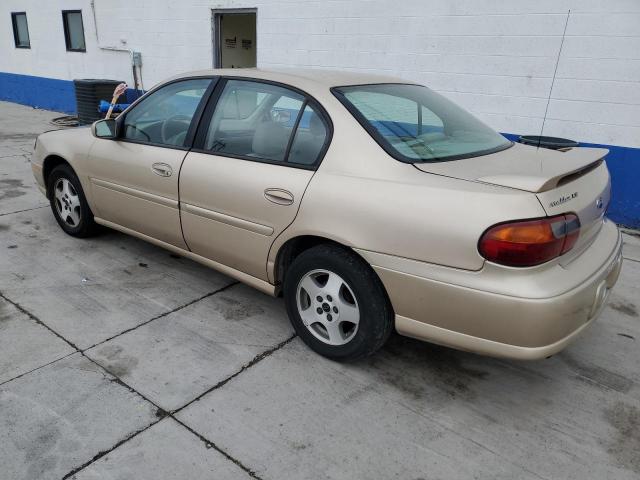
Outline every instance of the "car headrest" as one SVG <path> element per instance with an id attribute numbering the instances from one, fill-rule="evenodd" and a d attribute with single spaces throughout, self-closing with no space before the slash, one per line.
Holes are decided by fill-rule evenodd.
<path id="1" fill-rule="evenodd" d="M 261 157 L 278 160 L 282 160 L 287 146 L 288 134 L 284 126 L 279 123 L 268 121 L 259 124 L 254 134 L 252 146 L 253 154 Z"/>

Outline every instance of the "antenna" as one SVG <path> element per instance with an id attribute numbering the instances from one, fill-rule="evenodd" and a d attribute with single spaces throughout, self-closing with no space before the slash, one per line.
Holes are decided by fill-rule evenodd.
<path id="1" fill-rule="evenodd" d="M 557 57 L 554 71 L 551 84 L 544 115 L 541 129 L 537 147 L 539 149 L 541 144 L 544 127 L 549 106 L 554 84 L 559 63 L 564 42 L 568 24 L 571 10 L 569 9 L 567 13 L 564 29 Z"/>

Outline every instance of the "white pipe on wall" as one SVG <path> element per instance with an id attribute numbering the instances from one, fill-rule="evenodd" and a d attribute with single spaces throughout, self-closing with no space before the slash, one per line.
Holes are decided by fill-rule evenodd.
<path id="1" fill-rule="evenodd" d="M 138 90 L 138 80 L 136 76 L 135 67 L 133 59 L 133 50 L 127 48 L 114 46 L 103 46 L 100 41 L 99 34 L 97 16 L 96 11 L 95 0 L 91 0 L 90 3 L 91 8 L 94 22 L 94 26 L 97 45 L 99 49 L 109 51 L 125 52 L 129 53 L 130 61 L 132 68 L 132 75 L 133 85 L 136 90 Z M 140 69 L 140 78 L 141 76 L 141 67 Z"/>

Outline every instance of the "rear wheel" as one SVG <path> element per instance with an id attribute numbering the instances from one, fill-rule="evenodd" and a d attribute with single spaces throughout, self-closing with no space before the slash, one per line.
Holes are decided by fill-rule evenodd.
<path id="1" fill-rule="evenodd" d="M 308 346 L 321 355 L 337 360 L 352 360 L 372 354 L 384 345 L 393 328 L 393 313 L 382 284 L 369 265 L 355 254 L 341 247 L 330 245 L 320 245 L 304 252 L 295 259 L 285 276 L 284 295 L 289 317 L 297 333 Z"/>
<path id="2" fill-rule="evenodd" d="M 65 163 L 54 168 L 48 178 L 48 189 L 52 211 L 60 227 L 68 234 L 77 237 L 87 237 L 96 233 L 97 227 L 93 219 L 93 215 L 87 202 L 79 180 L 70 166 Z"/>

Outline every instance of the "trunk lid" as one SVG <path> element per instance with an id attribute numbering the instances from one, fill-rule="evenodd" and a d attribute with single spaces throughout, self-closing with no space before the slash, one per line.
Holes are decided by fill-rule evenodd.
<path id="1" fill-rule="evenodd" d="M 493 154 L 454 161 L 427 163 L 414 163 L 415 167 L 425 172 L 478 182 L 508 187 L 537 193 L 547 191 L 557 187 L 559 182 L 569 175 L 579 173 L 602 159 L 609 151 L 605 149 L 595 148 L 574 148 L 565 152 L 532 147 L 516 143 L 510 148 Z"/>
<path id="2" fill-rule="evenodd" d="M 565 152 L 527 146 L 515 143 L 511 148 L 494 154 L 455 161 L 436 163 L 415 163 L 415 167 L 423 172 L 532 192 L 536 196 L 548 216 L 573 212 L 579 217 L 581 225 L 580 237 L 573 250 L 563 257 L 561 263 L 569 261 L 589 245 L 602 226 L 602 221 L 610 199 L 610 177 L 603 159 L 609 150 L 597 148 L 574 148 Z"/>

